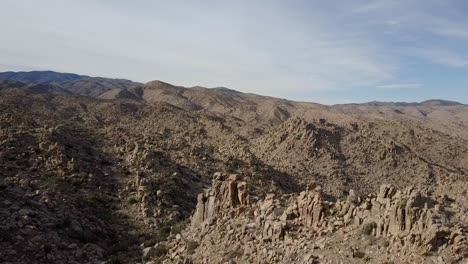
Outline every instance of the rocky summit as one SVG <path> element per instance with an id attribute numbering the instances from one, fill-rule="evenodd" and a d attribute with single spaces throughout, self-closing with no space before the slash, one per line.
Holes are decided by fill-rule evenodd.
<path id="1" fill-rule="evenodd" d="M 420 103 L 387 103 L 377 102 L 329 106 L 243 93 L 224 88 L 184 87 L 158 81 L 143 84 L 123 79 L 113 79 L 52 72 L 0 73 L 0 263 L 103 263 L 180 264 L 219 263 L 468 263 L 468 106 L 454 102 L 432 100 Z"/>

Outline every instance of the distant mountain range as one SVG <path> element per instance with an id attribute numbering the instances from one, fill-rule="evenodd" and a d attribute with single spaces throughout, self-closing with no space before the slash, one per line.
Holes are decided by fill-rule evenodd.
<path id="1" fill-rule="evenodd" d="M 64 94 L 68 92 L 72 94 L 94 97 L 102 96 L 108 98 L 113 95 L 119 98 L 123 97 L 137 99 L 141 96 L 134 94 L 134 91 L 126 92 L 119 92 L 118 90 L 126 90 L 131 88 L 135 88 L 143 84 L 125 79 L 118 79 L 98 77 L 94 77 L 72 73 L 63 73 L 52 71 L 23 71 L 17 72 L 9 71 L 7 72 L 0 72 L 0 87 L 9 86 L 13 88 L 25 88 L 31 92 L 43 93 L 44 92 Z M 420 102 L 385 102 L 375 101 L 359 104 L 358 103 L 346 104 L 345 105 L 389 106 L 394 107 L 416 106 L 420 105 L 427 106 L 449 106 L 462 105 L 462 103 L 452 101 L 437 99 L 433 99 Z M 217 87 L 211 89 L 218 92 L 243 94 L 241 92 L 225 87 Z M 196 86 L 191 88 L 200 89 L 207 89 L 203 87 Z M 117 90 L 105 95 L 102 94 L 115 89 Z M 166 84 L 172 87 L 177 87 L 172 85 Z M 11 81 L 19 81 L 15 83 Z"/>
<path id="2" fill-rule="evenodd" d="M 26 89 L 31 92 L 40 93 L 55 93 L 62 94 L 66 93 L 85 96 L 96 97 L 107 91 L 115 89 L 127 89 L 139 85 L 139 83 L 124 79 L 117 79 L 97 77 L 92 77 L 84 75 L 80 75 L 71 73 L 62 73 L 51 71 L 34 71 L 30 72 L 6 72 L 0 73 L 0 82 L 4 88 L 9 85 L 14 88 L 21 88 Z M 16 83 L 11 82 L 16 80 Z"/>
<path id="3" fill-rule="evenodd" d="M 31 92 L 35 89 L 39 92 L 62 93 L 70 92 L 72 94 L 95 97 L 99 96 L 111 90 L 116 89 L 120 90 L 125 89 L 134 88 L 142 84 L 125 79 L 119 79 L 96 77 L 92 77 L 85 75 L 81 75 L 73 73 L 63 73 L 52 71 L 31 71 L 27 72 L 23 71 L 19 72 L 7 71 L 9 72 L 0 72 L 0 82 L 1 86 L 10 85 L 15 88 L 26 87 Z M 386 102 L 374 101 L 357 105 L 382 106 L 389 106 L 398 107 L 424 105 L 431 106 L 439 105 L 446 106 L 463 105 L 459 102 L 437 99 L 434 99 L 421 102 Z M 118 97 L 128 97 L 139 98 L 126 92 L 119 93 L 118 90 L 103 96 L 107 98 L 112 94 Z M 241 92 L 225 87 L 217 87 L 211 89 L 221 92 L 242 94 Z M 6 83 L 5 80 L 22 82 L 20 83 Z M 31 84 L 43 84 L 39 86 L 31 86 Z M 199 89 L 204 87 L 195 86 Z"/>
<path id="4" fill-rule="evenodd" d="M 462 104 L 458 102 L 445 100 L 437 99 L 431 99 L 433 100 L 428 100 L 421 102 L 385 102 L 375 101 L 369 102 L 364 104 L 372 106 L 402 106 L 400 107 L 409 106 L 426 105 L 430 105 L 434 106 L 436 105 L 447 106 L 462 105 Z"/>
<path id="5" fill-rule="evenodd" d="M 90 76 L 80 75 L 72 73 L 62 73 L 51 71 L 43 71 L 15 72 L 10 71 L 6 72 L 0 72 L 0 79 L 6 79 L 15 80 L 27 83 L 45 83 L 54 82 L 73 81 L 82 80 L 91 78 Z"/>

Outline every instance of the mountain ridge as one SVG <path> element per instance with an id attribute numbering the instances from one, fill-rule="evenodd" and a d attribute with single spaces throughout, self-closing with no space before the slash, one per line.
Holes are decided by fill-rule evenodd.
<path id="1" fill-rule="evenodd" d="M 14 71 L 0 72 L 0 80 L 13 80 L 32 83 L 61 83 L 66 86 L 67 82 L 80 81 L 84 81 L 92 79 L 97 81 L 102 80 L 112 80 L 130 83 L 130 85 L 122 85 L 117 89 L 127 89 L 141 84 L 142 83 L 132 81 L 127 79 L 99 77 L 95 77 L 73 73 L 65 73 L 48 70 L 46 71 Z M 396 106 L 439 105 L 450 106 L 467 105 L 459 102 L 434 98 L 433 99 L 429 99 L 419 102 L 397 102 L 375 101 L 360 103 L 333 104 L 336 105 L 363 105 L 386 106 Z M 157 83 L 163 84 L 167 87 L 175 87 L 189 89 L 208 89 L 237 94 L 251 94 L 253 93 L 246 93 L 226 87 L 215 87 L 211 88 L 199 86 L 186 87 L 174 85 L 169 83 L 158 80 L 154 80 L 146 83 L 145 84 L 149 85 Z M 85 93 L 81 95 L 97 97 L 104 92 L 99 91 L 98 93 Z M 106 92 L 117 87 L 112 86 L 104 90 Z M 289 100 L 278 97 L 273 97 L 278 99 Z M 254 95 L 269 97 L 264 95 L 253 94 Z M 317 103 L 311 101 L 309 103 Z"/>
<path id="2" fill-rule="evenodd" d="M 42 92 L 49 90 L 54 93 L 61 92 L 69 92 L 72 94 L 84 96 L 96 97 L 107 91 L 114 89 L 127 89 L 141 84 L 125 79 L 118 79 L 99 77 L 93 77 L 71 73 L 63 73 L 52 71 L 12 72 L 0 72 L 0 80 L 6 81 L 7 80 L 12 80 L 22 82 L 29 85 L 27 89 L 34 89 L 33 85 L 35 84 L 42 88 Z"/>
<path id="3" fill-rule="evenodd" d="M 89 76 L 76 74 L 74 73 L 65 73 L 52 71 L 48 70 L 49 71 L 23 71 L 13 72 L 15 71 L 0 72 L 0 79 L 11 79 L 19 81 L 28 82 L 38 82 L 40 83 L 49 82 L 79 80 L 83 79 L 92 78 Z"/>

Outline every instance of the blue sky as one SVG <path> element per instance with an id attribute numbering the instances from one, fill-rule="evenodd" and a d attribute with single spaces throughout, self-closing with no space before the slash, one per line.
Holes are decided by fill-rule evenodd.
<path id="1" fill-rule="evenodd" d="M 157 79 L 184 86 L 199 85 L 209 87 L 223 86 L 238 90 L 298 100 L 325 103 L 340 103 L 374 101 L 419 101 L 436 98 L 468 102 L 468 0 L 411 0 L 393 1 L 389 0 L 269 1 L 210 1 L 188 1 L 64 0 L 1 0 L 0 5 L 2 12 L 0 19 L 0 71 L 15 70 L 52 70 L 108 77 L 121 77 L 143 82 Z"/>

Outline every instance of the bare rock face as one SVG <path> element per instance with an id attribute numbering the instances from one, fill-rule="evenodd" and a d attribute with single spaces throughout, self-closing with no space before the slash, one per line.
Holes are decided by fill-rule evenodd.
<path id="1" fill-rule="evenodd" d="M 325 214 L 324 210 L 326 206 L 324 203 L 323 196 L 319 187 L 318 187 L 313 190 L 302 192 L 299 196 L 297 200 L 297 204 L 299 215 L 302 221 L 302 224 L 308 227 L 318 228 L 326 224 L 325 219 Z"/>
<path id="2" fill-rule="evenodd" d="M 278 240 L 282 240 L 284 237 L 286 222 L 280 219 L 280 212 L 282 212 L 277 209 L 280 208 L 279 199 L 275 199 L 274 194 L 268 194 L 262 204 L 261 202 L 254 214 L 256 226 L 259 233 L 258 236 L 264 241 Z"/>
<path id="3" fill-rule="evenodd" d="M 416 250 L 423 253 L 436 251 L 440 248 L 444 248 L 450 245 L 454 245 L 453 249 L 457 252 L 460 250 L 461 241 L 466 241 L 466 235 L 463 237 L 458 229 L 451 229 L 452 223 L 450 222 L 449 213 L 444 211 L 442 206 L 429 198 L 422 196 L 420 192 L 410 187 L 403 191 L 398 190 L 389 185 L 382 185 L 379 192 L 376 197 L 368 198 L 360 203 L 354 192 L 350 192 L 350 196 L 346 202 L 336 204 L 346 224 L 352 221 L 358 226 L 364 225 L 369 233 L 374 236 L 386 238 L 397 250 Z M 450 239 L 452 237 L 459 237 L 456 242 Z"/>
<path id="4" fill-rule="evenodd" d="M 212 188 L 198 195 L 196 209 L 191 221 L 192 226 L 202 226 L 209 223 L 219 217 L 225 214 L 236 214 L 235 209 L 241 206 L 247 205 L 249 201 L 248 191 L 246 182 L 240 181 L 240 177 L 238 175 L 232 174 L 228 176 L 217 173 L 214 176 Z"/>
<path id="5" fill-rule="evenodd" d="M 281 195 L 270 193 L 255 202 L 249 202 L 249 185 L 237 175 L 225 175 L 217 173 L 214 178 L 212 188 L 198 195 L 198 203 L 189 228 L 184 235 L 186 240 L 200 241 L 201 252 L 211 252 L 206 254 L 191 253 L 187 255 L 185 242 L 176 241 L 170 245 L 173 258 L 168 259 L 169 263 L 187 259 L 206 264 L 214 260 L 222 262 L 231 259 L 237 259 L 236 263 L 317 263 L 336 263 L 324 261 L 327 253 L 329 259 L 343 259 L 344 257 L 361 258 L 366 254 L 360 250 L 363 239 L 382 242 L 386 247 L 378 247 L 369 252 L 379 257 L 383 254 L 405 258 L 444 252 L 443 262 L 450 259 L 454 263 L 468 253 L 466 227 L 451 218 L 457 218 L 451 208 L 446 208 L 437 201 L 410 187 L 403 191 L 397 189 L 390 185 L 382 185 L 378 193 L 362 198 L 353 189 L 345 200 L 333 202 L 326 200 L 319 185 L 312 184 L 304 191 L 297 195 Z M 333 254 L 333 243 L 337 245 L 344 242 L 349 243 L 347 251 L 340 249 Z M 234 252 L 225 253 L 225 257 L 221 256 L 226 247 L 233 248 Z M 325 253 L 315 256 L 310 254 L 314 249 Z M 352 242 L 352 236 L 361 237 Z M 340 258 L 335 254 L 348 254 Z M 422 261 L 416 257 L 411 261 Z M 331 236 L 336 242 L 330 242 Z"/>

